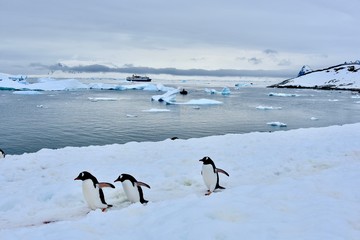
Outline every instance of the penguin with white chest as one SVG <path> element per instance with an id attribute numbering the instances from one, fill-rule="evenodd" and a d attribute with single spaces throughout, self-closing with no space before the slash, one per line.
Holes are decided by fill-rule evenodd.
<path id="1" fill-rule="evenodd" d="M 103 212 L 108 208 L 112 207 L 112 205 L 107 204 L 105 200 L 104 194 L 102 188 L 107 187 L 115 188 L 116 187 L 112 184 L 104 182 L 98 182 L 98 180 L 90 173 L 86 171 L 83 171 L 74 180 L 82 180 L 82 189 L 84 197 L 88 205 L 92 210 L 101 209 Z"/>
<path id="2" fill-rule="evenodd" d="M 0 150 L 0 159 L 3 158 L 5 158 L 5 154 L 6 155 L 4 151 L 1 149 Z"/>
<path id="3" fill-rule="evenodd" d="M 150 187 L 148 184 L 138 181 L 132 176 L 124 173 L 119 176 L 114 182 L 120 181 L 122 184 L 125 193 L 129 201 L 133 203 L 139 202 L 143 204 L 147 203 L 148 201 L 144 199 L 143 192 L 141 186 L 142 186 L 146 187 L 150 189 Z"/>
<path id="4" fill-rule="evenodd" d="M 204 195 L 209 195 L 214 191 L 217 189 L 225 189 L 225 188 L 219 185 L 219 177 L 218 173 L 222 173 L 228 176 L 230 175 L 225 171 L 221 169 L 216 167 L 213 161 L 210 157 L 205 157 L 198 161 L 204 162 L 203 163 L 202 170 L 201 172 L 204 182 L 208 189 L 207 193 Z"/>

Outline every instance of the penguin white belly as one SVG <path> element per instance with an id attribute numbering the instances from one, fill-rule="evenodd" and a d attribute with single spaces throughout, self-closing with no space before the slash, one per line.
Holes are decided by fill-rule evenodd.
<path id="1" fill-rule="evenodd" d="M 207 187 L 211 192 L 215 190 L 216 185 L 217 181 L 217 173 L 214 173 L 214 171 L 212 165 L 208 164 L 202 166 L 202 174 L 204 182 Z"/>
<path id="2" fill-rule="evenodd" d="M 82 184 L 82 188 L 84 197 L 89 207 L 93 210 L 97 209 L 98 208 L 107 208 L 107 205 L 102 203 L 100 197 L 99 191 L 99 187 L 97 185 L 95 189 L 92 180 L 84 180 Z"/>
<path id="3" fill-rule="evenodd" d="M 136 185 L 136 183 L 134 187 L 131 181 L 127 180 L 126 180 L 122 182 L 122 185 L 125 193 L 127 197 L 130 202 L 135 203 L 140 201 L 140 197 L 138 189 Z"/>

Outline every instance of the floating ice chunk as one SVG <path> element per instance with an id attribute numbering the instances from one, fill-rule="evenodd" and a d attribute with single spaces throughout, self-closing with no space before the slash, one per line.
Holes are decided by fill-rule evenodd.
<path id="1" fill-rule="evenodd" d="M 280 93 L 274 93 L 272 92 L 268 94 L 268 96 L 272 96 L 283 97 L 298 97 L 302 95 L 298 94 L 294 94 Z"/>
<path id="2" fill-rule="evenodd" d="M 92 98 L 94 97 L 88 97 L 89 100 L 93 102 L 104 101 L 117 101 L 117 98 L 112 98 L 102 97 L 98 97 Z"/>
<path id="3" fill-rule="evenodd" d="M 214 89 L 211 89 L 205 88 L 205 92 L 210 94 L 214 94 L 218 93 L 218 91 Z"/>
<path id="4" fill-rule="evenodd" d="M 277 121 L 273 122 L 269 122 L 266 124 L 272 126 L 277 127 L 287 127 L 287 124 L 280 122 Z"/>
<path id="5" fill-rule="evenodd" d="M 336 99 L 330 99 L 327 101 L 332 102 L 338 102 L 340 100 Z"/>
<path id="6" fill-rule="evenodd" d="M 360 95 L 356 94 L 358 95 L 354 95 L 350 97 L 354 99 L 359 99 L 360 97 Z"/>
<path id="7" fill-rule="evenodd" d="M 311 117 L 310 120 L 315 121 L 319 119 L 315 117 Z"/>
<path id="8" fill-rule="evenodd" d="M 231 93 L 230 89 L 228 87 L 224 87 L 221 93 L 223 95 L 230 95 Z"/>
<path id="9" fill-rule="evenodd" d="M 211 89 L 205 88 L 205 92 L 209 94 L 217 94 L 226 95 L 230 95 L 231 92 L 229 88 L 227 87 L 225 87 L 221 90 L 223 91 L 218 91 L 214 89 Z"/>
<path id="10" fill-rule="evenodd" d="M 138 116 L 136 115 L 130 114 L 126 114 L 126 118 L 127 117 L 133 118 Z"/>
<path id="11" fill-rule="evenodd" d="M 165 93 L 161 95 L 156 95 L 152 96 L 152 101 L 156 101 L 163 102 L 161 101 L 170 102 L 175 101 L 176 94 L 180 92 L 179 91 L 178 89 L 172 89 L 170 90 Z"/>
<path id="12" fill-rule="evenodd" d="M 162 109 L 153 108 L 146 110 L 141 110 L 144 112 L 168 112 L 171 110 L 167 109 Z"/>
<path id="13" fill-rule="evenodd" d="M 24 95 L 39 95 L 43 93 L 39 91 L 38 91 L 14 91 L 13 94 Z"/>
<path id="14" fill-rule="evenodd" d="M 193 99 L 186 102 L 167 102 L 166 100 L 166 104 L 179 105 L 211 105 L 222 104 L 222 102 L 214 100 L 208 99 Z"/>
<path id="15" fill-rule="evenodd" d="M 239 90 L 241 87 L 245 87 L 250 86 L 253 84 L 251 83 L 252 84 L 246 83 L 238 83 L 236 84 L 235 85 L 235 89 Z"/>
<path id="16" fill-rule="evenodd" d="M 42 105 L 38 105 L 35 107 L 40 108 L 48 108 L 48 107 L 41 104 Z"/>
<path id="17" fill-rule="evenodd" d="M 281 107 L 277 107 L 269 106 L 265 106 L 259 105 L 261 106 L 256 107 L 256 109 L 261 110 L 279 110 L 283 108 Z"/>

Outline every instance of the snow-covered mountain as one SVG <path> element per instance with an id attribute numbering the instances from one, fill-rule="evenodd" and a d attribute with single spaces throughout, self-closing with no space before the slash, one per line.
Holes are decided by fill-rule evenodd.
<path id="1" fill-rule="evenodd" d="M 307 66 L 303 66 L 299 73 L 297 77 L 285 80 L 285 81 L 270 86 L 268 87 L 289 88 L 303 88 L 326 89 L 353 90 L 360 90 L 360 61 L 358 61 L 349 63 L 345 63 L 323 69 L 315 70 L 311 70 L 311 68 Z"/>

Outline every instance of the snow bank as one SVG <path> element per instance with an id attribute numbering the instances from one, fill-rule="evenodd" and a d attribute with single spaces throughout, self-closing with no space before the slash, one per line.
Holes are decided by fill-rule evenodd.
<path id="1" fill-rule="evenodd" d="M 360 90 L 360 65 L 359 61 L 352 63 L 346 63 L 324 69 L 317 70 L 313 71 L 310 68 L 304 69 L 304 66 L 296 78 L 288 79 L 280 83 L 270 86 L 273 87 L 281 87 L 304 88 L 334 89 L 339 89 Z"/>
<path id="2" fill-rule="evenodd" d="M 359 185 L 360 159 L 359 124 L 263 133 L 217 136 L 196 139 L 140 143 L 134 142 L 120 145 L 94 146 L 77 148 L 71 147 L 55 150 L 44 149 L 36 153 L 17 155 L 8 155 L 0 161 L 0 193 L 0 239 L 207 239 L 312 239 L 360 239 L 360 196 Z M 128 203 L 120 183 L 116 185 L 116 189 L 105 189 L 106 201 L 115 206 L 106 212 L 96 211 L 89 212 L 81 192 L 81 183 L 73 180 L 83 170 L 89 171 L 101 181 L 113 182 L 121 173 L 130 173 L 150 185 L 152 189 L 144 189 L 144 197 L 151 201 L 146 205 Z M 205 156 L 210 156 L 217 166 L 229 172 L 230 178 L 220 176 L 220 182 L 226 189 L 204 197 L 206 190 L 200 174 L 201 164 L 198 160 Z"/>

